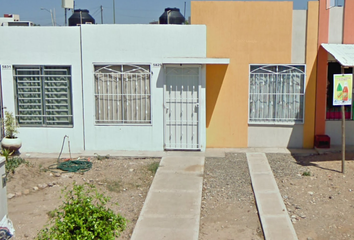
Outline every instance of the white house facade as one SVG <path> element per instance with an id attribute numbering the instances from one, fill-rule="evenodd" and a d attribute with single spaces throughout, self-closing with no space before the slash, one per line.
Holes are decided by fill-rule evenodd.
<path id="1" fill-rule="evenodd" d="M 193 150 L 204 151 L 206 146 L 206 106 L 205 97 L 206 85 L 205 64 L 228 64 L 229 59 L 214 59 L 206 58 L 206 27 L 202 25 L 83 25 L 74 27 L 0 27 L 0 50 L 2 105 L 5 110 L 15 113 L 19 123 L 19 136 L 23 142 L 22 152 L 59 152 L 65 134 L 70 137 L 71 152 L 114 150 L 137 150 L 152 151 L 175 150 Z"/>

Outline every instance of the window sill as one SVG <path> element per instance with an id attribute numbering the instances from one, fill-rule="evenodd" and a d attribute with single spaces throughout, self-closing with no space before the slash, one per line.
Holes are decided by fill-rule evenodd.
<path id="1" fill-rule="evenodd" d="M 327 119 L 324 121 L 333 122 L 338 121 L 342 121 L 342 119 Z M 354 121 L 354 119 L 345 119 L 345 121 L 350 121 L 348 122 Z"/>
<path id="2" fill-rule="evenodd" d="M 46 126 L 40 125 L 19 125 L 20 128 L 74 128 L 74 126 L 73 125 L 57 126 L 52 126 L 50 125 Z"/>
<path id="3" fill-rule="evenodd" d="M 135 124 L 131 123 L 123 124 L 117 124 L 119 123 L 115 124 L 101 123 L 95 123 L 95 127 L 112 127 L 116 126 L 123 127 L 128 126 L 126 127 L 130 126 L 128 127 L 137 126 L 152 126 L 152 123 L 144 124 Z"/>
<path id="4" fill-rule="evenodd" d="M 298 125 L 302 125 L 305 123 L 303 122 L 248 122 L 249 127 L 251 125 L 252 127 L 252 125 L 256 126 L 263 125 L 280 126 L 289 126 Z"/>

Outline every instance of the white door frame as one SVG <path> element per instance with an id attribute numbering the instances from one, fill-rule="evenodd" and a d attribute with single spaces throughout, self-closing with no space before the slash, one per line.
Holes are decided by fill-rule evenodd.
<path id="1" fill-rule="evenodd" d="M 165 64 L 163 68 L 164 72 L 163 97 L 163 146 L 164 150 L 192 150 L 199 151 L 202 149 L 201 128 L 201 113 L 204 112 L 200 110 L 204 106 L 201 106 L 201 99 L 200 101 L 201 95 L 202 77 L 203 75 L 202 70 L 202 66 L 197 64 L 190 64 L 186 65 L 178 64 L 180 65 L 172 64 Z M 166 113 L 165 115 L 166 107 L 166 81 L 167 83 L 166 68 L 168 68 L 169 67 L 188 68 L 195 67 L 193 68 L 198 67 L 198 105 L 199 103 L 198 110 L 198 119 L 197 117 L 198 123 L 197 129 L 198 131 L 197 135 L 198 141 L 198 147 L 196 148 L 185 148 L 187 149 L 180 148 L 176 149 L 170 148 L 166 148 L 166 133 L 165 135 L 166 127 Z"/>

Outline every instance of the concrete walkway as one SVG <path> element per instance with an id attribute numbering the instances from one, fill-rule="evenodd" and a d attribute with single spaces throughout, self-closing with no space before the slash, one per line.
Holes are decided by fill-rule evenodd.
<path id="1" fill-rule="evenodd" d="M 198 240 L 202 191 L 204 164 L 204 157 L 200 156 L 186 156 L 181 157 L 173 156 L 166 156 L 162 158 L 160 165 L 152 183 L 135 228 L 132 235 L 131 240 L 158 240 L 162 239 L 169 240 Z"/>
<path id="2" fill-rule="evenodd" d="M 253 189 L 255 196 L 258 210 L 264 235 L 266 240 L 298 240 L 297 236 L 280 193 L 273 174 L 265 154 L 263 153 L 247 153 L 247 157 L 252 184 Z"/>

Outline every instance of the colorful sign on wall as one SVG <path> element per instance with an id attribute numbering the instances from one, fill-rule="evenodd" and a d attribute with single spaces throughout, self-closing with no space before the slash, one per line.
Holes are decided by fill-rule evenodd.
<path id="1" fill-rule="evenodd" d="M 350 105 L 352 104 L 352 89 L 353 75 L 351 74 L 336 74 L 334 75 L 333 94 L 333 106 Z"/>

